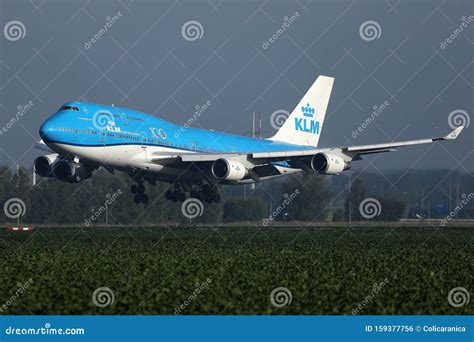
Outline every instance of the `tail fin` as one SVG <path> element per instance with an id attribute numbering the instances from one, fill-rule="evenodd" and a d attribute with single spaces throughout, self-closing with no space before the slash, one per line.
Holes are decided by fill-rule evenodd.
<path id="1" fill-rule="evenodd" d="M 298 145 L 317 146 L 322 129 L 326 112 L 334 81 L 334 78 L 325 76 L 319 76 L 275 135 L 269 139 Z"/>

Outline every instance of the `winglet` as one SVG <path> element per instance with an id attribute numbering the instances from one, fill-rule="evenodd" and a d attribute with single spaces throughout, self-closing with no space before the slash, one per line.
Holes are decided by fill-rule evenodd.
<path id="1" fill-rule="evenodd" d="M 442 138 L 444 139 L 442 140 L 454 140 L 458 137 L 462 130 L 463 130 L 464 126 L 459 126 L 450 133 Z"/>

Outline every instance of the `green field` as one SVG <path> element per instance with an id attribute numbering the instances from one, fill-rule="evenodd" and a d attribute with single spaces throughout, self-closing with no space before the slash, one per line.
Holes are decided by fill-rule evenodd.
<path id="1" fill-rule="evenodd" d="M 11 232 L 1 229 L 0 236 L 1 263 L 0 302 L 1 314 L 174 314 L 176 308 L 183 304 L 180 314 L 342 314 L 351 315 L 354 308 L 361 304 L 360 314 L 474 314 L 474 299 L 459 308 L 452 307 L 447 300 L 448 292 L 454 287 L 463 287 L 473 292 L 474 257 L 473 248 L 474 229 L 467 227 L 452 227 L 439 230 L 434 227 L 360 227 L 349 229 L 341 226 L 324 228 L 239 228 L 235 227 L 123 228 L 42 228 L 32 232 Z M 100 287 L 108 287 L 113 291 L 114 301 L 107 307 L 97 307 L 92 300 L 93 291 Z M 285 287 L 291 292 L 292 302 L 282 307 L 275 307 L 270 300 L 270 294 L 276 287 Z M 22 293 L 18 293 L 18 283 L 24 284 L 31 278 L 32 282 Z M 385 283 L 375 292 L 374 284 Z"/>

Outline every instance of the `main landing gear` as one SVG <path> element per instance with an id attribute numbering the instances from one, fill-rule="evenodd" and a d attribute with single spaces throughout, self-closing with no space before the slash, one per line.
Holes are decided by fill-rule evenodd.
<path id="1" fill-rule="evenodd" d="M 220 202 L 221 198 L 220 194 L 219 194 L 216 186 L 215 185 L 211 186 L 207 184 L 203 184 L 197 189 L 199 190 L 194 190 L 194 188 L 191 192 L 191 197 L 197 198 L 202 200 L 208 203 L 216 203 Z"/>
<path id="2" fill-rule="evenodd" d="M 186 199 L 186 194 L 185 192 L 181 190 L 180 186 L 176 183 L 173 191 L 169 190 L 166 191 L 165 196 L 166 199 L 171 201 L 174 202 L 184 202 Z"/>
<path id="3" fill-rule="evenodd" d="M 220 194 L 219 194 L 215 185 L 212 186 L 208 184 L 194 184 L 191 188 L 190 193 L 190 197 L 199 199 L 204 201 L 208 203 L 216 203 L 220 202 L 221 198 Z M 181 189 L 180 184 L 176 183 L 173 190 L 166 191 L 165 196 L 166 199 L 175 202 L 184 202 L 186 199 L 186 192 Z"/>
<path id="4" fill-rule="evenodd" d="M 137 185 L 132 185 L 130 190 L 133 195 L 134 193 L 134 202 L 138 204 L 138 203 L 142 203 L 144 204 L 148 203 L 149 199 L 148 195 L 145 194 L 145 187 L 142 180 L 139 180 Z"/>

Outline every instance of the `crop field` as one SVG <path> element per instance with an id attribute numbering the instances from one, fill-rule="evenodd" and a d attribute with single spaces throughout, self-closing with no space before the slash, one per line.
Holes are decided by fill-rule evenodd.
<path id="1" fill-rule="evenodd" d="M 473 299 L 457 308 L 449 303 L 448 294 L 451 289 L 461 286 L 473 293 L 474 256 L 473 249 L 474 230 L 469 227 L 452 227 L 440 229 L 436 227 L 390 227 L 381 225 L 372 227 L 264 228 L 244 227 L 106 228 L 43 228 L 30 232 L 8 232 L 5 228 L 0 231 L 1 272 L 0 293 L 0 314 L 167 314 L 222 314 L 226 315 L 241 314 L 362 314 L 474 314 Z"/>

